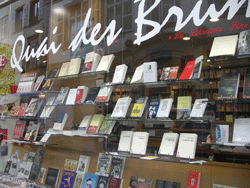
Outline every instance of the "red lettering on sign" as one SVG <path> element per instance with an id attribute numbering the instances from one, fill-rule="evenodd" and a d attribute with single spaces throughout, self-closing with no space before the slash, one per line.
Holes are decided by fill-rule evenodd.
<path id="1" fill-rule="evenodd" d="M 248 24 L 247 23 L 245 24 L 240 24 L 240 21 L 235 21 L 231 23 L 231 27 L 228 29 L 231 31 L 236 30 L 234 29 L 239 30 L 248 28 Z"/>

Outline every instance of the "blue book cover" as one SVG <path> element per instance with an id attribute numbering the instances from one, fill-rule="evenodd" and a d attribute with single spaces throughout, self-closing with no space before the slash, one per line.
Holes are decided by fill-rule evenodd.
<path id="1" fill-rule="evenodd" d="M 86 173 L 83 185 L 83 188 L 95 188 L 96 183 L 97 185 L 98 175 Z"/>
<path id="2" fill-rule="evenodd" d="M 150 119 L 156 118 L 156 115 L 158 111 L 160 102 L 160 99 L 150 99 L 149 104 L 147 118 Z"/>
<path id="3" fill-rule="evenodd" d="M 72 188 L 74 183 L 75 173 L 75 172 L 64 170 L 62 176 L 60 187 L 61 188 Z"/>

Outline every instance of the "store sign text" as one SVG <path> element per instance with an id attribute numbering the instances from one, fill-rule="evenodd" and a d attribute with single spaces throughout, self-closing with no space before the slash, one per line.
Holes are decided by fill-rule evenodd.
<path id="1" fill-rule="evenodd" d="M 203 0 L 198 0 L 194 7 L 190 13 L 184 21 L 183 18 L 183 11 L 180 7 L 172 6 L 168 11 L 167 15 L 161 24 L 155 21 L 146 19 L 144 18 L 148 15 L 160 4 L 161 0 L 155 0 L 154 4 L 145 11 L 145 0 L 134 0 L 134 4 L 140 2 L 138 8 L 138 16 L 135 20 L 137 27 L 137 36 L 134 44 L 140 45 L 142 42 L 150 39 L 157 35 L 166 24 L 172 16 L 176 16 L 177 19 L 175 27 L 175 31 L 179 31 L 183 28 L 192 20 L 195 26 L 199 26 L 203 24 L 206 19 L 210 18 L 219 18 L 223 14 L 228 11 L 227 20 L 231 20 L 242 6 L 247 0 L 228 0 L 224 5 L 221 10 L 217 11 L 214 4 L 210 5 L 207 10 L 203 17 L 200 17 L 200 13 L 201 7 Z M 115 41 L 122 30 L 121 28 L 116 31 L 116 21 L 112 20 L 105 30 L 103 34 L 97 39 L 97 34 L 98 36 L 101 29 L 101 24 L 99 23 L 96 24 L 91 32 L 90 37 L 86 38 L 86 31 L 88 26 L 91 13 L 91 7 L 87 13 L 83 26 L 75 37 L 72 41 L 68 48 L 75 52 L 77 47 L 81 42 L 86 45 L 89 44 L 94 45 L 98 45 L 106 36 L 106 40 L 108 47 Z M 48 48 L 46 43 L 48 39 L 47 37 L 45 38 L 38 48 L 35 53 L 34 47 L 29 54 L 30 47 L 29 45 L 24 53 L 25 43 L 25 39 L 23 35 L 20 35 L 16 40 L 13 47 L 13 52 L 11 58 L 11 67 L 16 68 L 20 71 L 22 71 L 20 64 L 21 61 L 25 59 L 26 63 L 31 57 L 39 58 L 43 52 L 46 56 L 51 50 L 54 55 L 59 49 L 61 45 L 60 43 L 56 48 L 53 41 Z M 216 29 L 209 30 L 196 30 L 192 32 L 192 35 L 200 35 L 205 33 L 216 32 Z M 21 53 L 18 59 L 15 53 L 18 42 L 21 42 Z M 153 29 L 149 32 L 145 34 L 142 33 L 143 29 L 145 25 L 151 26 Z M 246 18 L 250 17 L 250 8 L 249 6 L 250 0 L 248 0 L 248 6 L 245 14 Z M 52 33 L 55 34 L 57 26 Z M 183 38 L 183 36 L 181 35 L 175 37 Z M 239 25 L 238 27 L 243 27 Z"/>

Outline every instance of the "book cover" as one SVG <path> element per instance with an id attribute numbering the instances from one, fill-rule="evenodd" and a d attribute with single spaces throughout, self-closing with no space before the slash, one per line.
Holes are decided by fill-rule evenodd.
<path id="1" fill-rule="evenodd" d="M 78 86 L 76 96 L 75 102 L 76 104 L 80 104 L 84 103 L 85 100 L 88 92 L 88 87 L 84 86 Z"/>
<path id="2" fill-rule="evenodd" d="M 57 118 L 53 126 L 53 130 L 63 130 L 64 127 L 68 118 L 68 114 L 66 113 L 59 113 L 61 114 L 57 115 Z"/>
<path id="3" fill-rule="evenodd" d="M 20 82 L 24 82 L 33 81 L 34 83 L 37 73 L 35 72 L 27 72 L 29 73 L 25 73 L 21 74 Z"/>
<path id="4" fill-rule="evenodd" d="M 243 98 L 250 98 L 250 67 L 246 67 L 245 70 L 244 80 L 243 89 Z"/>
<path id="5" fill-rule="evenodd" d="M 124 98 L 119 98 L 117 101 L 112 113 L 111 117 L 115 117 L 119 118 L 120 117 L 124 118 L 126 117 L 127 111 L 132 99 L 129 97 L 122 97 Z"/>
<path id="6" fill-rule="evenodd" d="M 109 54 L 111 55 L 106 55 L 102 56 L 102 57 L 98 66 L 96 70 L 97 71 L 109 71 L 111 65 L 115 57 L 115 55 L 113 54 Z"/>
<path id="7" fill-rule="evenodd" d="M 155 184 L 155 188 L 164 188 L 164 180 L 161 180 L 157 179 Z"/>
<path id="8" fill-rule="evenodd" d="M 84 182 L 82 188 L 95 188 L 97 183 L 98 177 L 98 175 L 87 173 L 86 174 L 84 180 Z"/>
<path id="9" fill-rule="evenodd" d="M 96 71 L 97 66 L 98 66 L 101 59 L 101 56 L 99 54 L 92 52 L 90 52 L 86 54 L 86 59 L 85 57 L 84 65 L 82 71 L 83 73 L 87 72 L 91 72 Z"/>
<path id="10" fill-rule="evenodd" d="M 79 58 L 73 58 L 75 59 L 71 59 L 70 61 L 67 75 L 69 76 L 71 75 L 75 75 L 79 74 L 79 72 L 81 64 L 81 59 Z"/>
<path id="11" fill-rule="evenodd" d="M 230 73 L 226 73 L 222 74 L 219 86 L 218 93 L 218 99 L 228 98 L 232 98 L 236 99 L 237 98 L 239 83 L 240 77 L 240 73 L 236 72 L 232 72 Z"/>
<path id="12" fill-rule="evenodd" d="M 179 79 L 180 80 L 190 79 L 192 76 L 193 71 L 195 66 L 195 61 L 191 61 L 187 62 L 187 63 Z"/>
<path id="13" fill-rule="evenodd" d="M 179 66 L 174 66 L 176 67 L 171 67 L 169 73 L 168 78 L 169 80 L 174 79 L 178 78 L 177 77 L 177 75 L 179 68 Z"/>
<path id="14" fill-rule="evenodd" d="M 99 153 L 99 155 L 97 163 L 96 170 L 95 174 L 97 175 L 109 177 L 111 164 L 112 160 L 112 155 L 108 155 L 103 153 Z"/>
<path id="15" fill-rule="evenodd" d="M 18 87 L 16 93 L 28 93 L 32 91 L 33 89 L 34 82 L 30 81 L 28 82 L 19 82 Z"/>
<path id="16" fill-rule="evenodd" d="M 12 161 L 10 160 L 9 159 L 6 163 L 4 171 L 5 173 L 9 173 L 11 167 Z"/>
<path id="17" fill-rule="evenodd" d="M 21 106 L 13 106 L 9 112 L 8 111 L 8 116 L 18 116 L 19 111 L 20 107 Z"/>
<path id="18" fill-rule="evenodd" d="M 64 104 L 63 103 L 68 93 L 69 89 L 69 87 L 62 87 L 53 104 L 54 105 Z"/>
<path id="19" fill-rule="evenodd" d="M 133 108 L 130 115 L 132 117 L 142 117 L 144 111 L 148 98 L 147 96 L 141 96 L 137 98 L 133 106 Z"/>
<path id="20" fill-rule="evenodd" d="M 124 168 L 126 158 L 124 157 L 117 156 L 113 156 L 111 165 L 110 176 L 111 177 L 122 179 Z"/>
<path id="21" fill-rule="evenodd" d="M 45 183 L 46 185 L 55 186 L 57 185 L 58 179 L 60 174 L 60 170 L 58 169 L 53 168 L 49 167 L 48 170 L 46 177 Z"/>
<path id="22" fill-rule="evenodd" d="M 28 126 L 27 129 L 26 134 L 25 132 L 24 140 L 33 142 L 37 140 L 36 139 L 39 129 L 41 122 L 38 122 L 30 121 Z"/>
<path id="23" fill-rule="evenodd" d="M 43 102 L 43 99 L 39 98 L 32 98 L 29 104 L 24 113 L 24 116 L 34 116 L 32 117 L 36 116 Z"/>
<path id="24" fill-rule="evenodd" d="M 149 133 L 145 132 L 134 132 L 131 146 L 130 153 L 134 154 L 145 155 L 146 153 L 147 145 L 148 143 Z"/>
<path id="25" fill-rule="evenodd" d="M 153 186 L 153 180 L 149 179 L 142 178 L 131 176 L 129 186 L 129 188 L 141 187 L 142 188 L 152 188 Z"/>
<path id="26" fill-rule="evenodd" d="M 108 102 L 112 93 L 113 89 L 113 87 L 109 86 L 102 86 L 100 89 L 95 101 L 98 102 Z"/>
<path id="27" fill-rule="evenodd" d="M 143 64 L 139 66 L 138 66 L 135 71 L 132 78 L 131 83 L 140 83 L 144 81 L 144 73 L 143 75 L 144 71 L 144 65 Z"/>
<path id="28" fill-rule="evenodd" d="M 41 87 L 40 86 L 42 83 L 45 77 L 46 76 L 42 75 L 38 77 L 34 85 L 33 91 L 39 91 L 37 90 Z"/>
<path id="29" fill-rule="evenodd" d="M 55 96 L 53 97 L 49 97 L 47 103 L 46 101 L 46 105 L 45 105 L 43 110 L 40 116 L 41 117 L 49 117 L 53 110 L 54 110 L 55 106 L 53 106 L 54 100 L 55 100 Z"/>
<path id="30" fill-rule="evenodd" d="M 78 162 L 77 171 L 76 169 L 77 174 L 81 173 L 84 174 L 88 172 L 89 165 L 90 161 L 91 158 L 88 156 L 80 155 L 80 157 Z"/>
<path id="31" fill-rule="evenodd" d="M 229 125 L 216 125 L 216 141 L 217 143 L 221 143 L 228 142 L 229 140 Z"/>
<path id="32" fill-rule="evenodd" d="M 46 172 L 46 168 L 42 168 L 41 167 L 40 172 L 38 176 L 37 182 L 42 184 L 44 181 L 45 174 Z"/>
<path id="33" fill-rule="evenodd" d="M 85 177 L 85 172 L 84 174 L 80 173 L 77 173 L 75 179 L 73 188 L 82 188 L 83 186 L 84 179 Z"/>
<path id="34" fill-rule="evenodd" d="M 179 96 L 177 100 L 177 118 L 175 119 L 188 119 L 190 117 L 191 107 L 192 97 L 190 96 Z"/>
<path id="35" fill-rule="evenodd" d="M 60 69 L 54 69 L 50 71 L 44 84 L 42 87 L 42 91 L 46 91 L 50 90 L 53 85 L 54 82 L 56 77 L 58 76 L 59 70 Z"/>
<path id="36" fill-rule="evenodd" d="M 157 62 L 147 62 L 143 64 L 143 68 L 144 70 L 143 74 L 144 76 L 143 75 L 144 79 L 144 83 L 151 82 L 157 82 Z"/>
<path id="37" fill-rule="evenodd" d="M 176 156 L 182 158 L 194 159 L 195 157 L 197 143 L 198 135 L 194 133 L 180 133 L 180 136 L 178 146 L 177 152 Z"/>
<path id="38" fill-rule="evenodd" d="M 97 96 L 99 92 L 100 88 L 101 87 L 95 87 L 91 88 L 86 98 L 84 103 L 87 104 L 94 104 Z"/>
<path id="39" fill-rule="evenodd" d="M 160 103 L 160 99 L 150 99 L 149 102 L 149 104 L 147 116 L 148 119 L 152 119 L 156 118 L 157 113 L 159 108 Z"/>
<path id="40" fill-rule="evenodd" d="M 162 80 L 168 80 L 169 73 L 170 71 L 170 67 L 164 67 L 162 71 L 162 73 L 160 79 L 160 80 L 164 81 Z"/>
<path id="41" fill-rule="evenodd" d="M 202 63 L 203 59 L 203 55 L 199 56 L 199 57 L 195 59 L 195 64 L 192 74 L 192 79 L 195 79 L 200 78 L 201 71 L 203 62 Z"/>
<path id="42" fill-rule="evenodd" d="M 250 30 L 244 30 L 246 31 L 241 31 L 239 34 L 238 49 L 238 54 L 239 56 L 244 55 L 249 55 L 250 53 L 250 44 L 249 40 L 250 36 Z"/>
<path id="43" fill-rule="evenodd" d="M 97 186 L 95 187 L 100 188 L 107 188 L 108 186 L 109 181 L 109 177 L 101 176 L 98 177 Z"/>
<path id="44" fill-rule="evenodd" d="M 102 122 L 104 118 L 105 117 L 101 114 L 95 114 L 93 117 L 87 130 L 88 133 L 97 133 Z"/>
<path id="45" fill-rule="evenodd" d="M 73 88 L 71 89 L 70 89 L 68 94 L 67 99 L 65 103 L 67 105 L 74 105 L 75 103 L 77 93 L 78 89 L 77 88 Z"/>
<path id="46" fill-rule="evenodd" d="M 64 170 L 70 171 L 74 171 L 75 172 L 77 168 L 78 162 L 78 161 L 70 159 L 66 159 L 65 162 L 64 166 Z"/>
<path id="47" fill-rule="evenodd" d="M 190 117 L 203 117 L 203 115 L 207 106 L 208 99 L 207 98 L 205 99 L 196 99 L 191 112 Z"/>
<path id="48" fill-rule="evenodd" d="M 24 116 L 24 113 L 26 109 L 27 105 L 27 103 L 21 103 L 20 108 L 18 114 L 18 116 Z"/>
<path id="49" fill-rule="evenodd" d="M 174 154 L 176 147 L 178 141 L 179 135 L 178 133 L 164 133 L 159 150 L 158 154 L 159 153 L 161 155 L 174 155 Z"/>
<path id="50" fill-rule="evenodd" d="M 118 151 L 120 151 L 129 152 L 130 150 L 133 137 L 133 133 L 135 132 L 132 131 L 122 131 L 121 134 L 118 146 Z"/>
<path id="51" fill-rule="evenodd" d="M 110 178 L 108 188 L 120 188 L 121 184 L 121 182 L 122 180 L 117 178 L 111 177 Z"/>
<path id="52" fill-rule="evenodd" d="M 60 188 L 72 188 L 74 183 L 75 174 L 76 173 L 71 171 L 65 170 L 63 170 L 61 181 L 60 186 Z"/>
<path id="53" fill-rule="evenodd" d="M 164 188 L 180 188 L 181 186 L 179 182 L 178 182 L 164 181 Z"/>
<path id="54" fill-rule="evenodd" d="M 12 138 L 15 139 L 19 139 L 23 136 L 24 128 L 25 130 L 26 121 L 22 120 L 17 120 L 16 123 L 13 133 L 13 134 Z"/>
<path id="55" fill-rule="evenodd" d="M 116 122 L 117 121 L 113 121 L 111 115 L 112 114 L 107 114 L 104 119 L 99 129 L 98 133 L 101 134 L 110 134 Z"/>
<path id="56" fill-rule="evenodd" d="M 121 65 L 116 66 L 114 74 L 112 81 L 112 84 L 123 84 L 124 82 L 128 67 L 127 65 L 123 64 Z"/>
<path id="57" fill-rule="evenodd" d="M 71 62 L 64 62 L 61 67 L 60 71 L 58 75 L 58 77 L 67 76 L 68 74 L 70 63 Z"/>
<path id="58" fill-rule="evenodd" d="M 86 115 L 88 116 L 84 116 L 84 117 L 80 125 L 79 124 L 78 130 L 85 134 L 87 130 L 92 119 L 92 115 Z"/>
<path id="59" fill-rule="evenodd" d="M 165 99 L 160 99 L 160 103 L 158 111 L 156 115 L 157 118 L 165 118 L 169 117 L 169 116 L 173 102 L 173 99 L 172 98 L 169 98 Z"/>
<path id="60" fill-rule="evenodd" d="M 199 172 L 190 171 L 189 173 L 188 184 L 187 188 L 199 188 L 200 186 L 200 179 L 201 173 Z"/>

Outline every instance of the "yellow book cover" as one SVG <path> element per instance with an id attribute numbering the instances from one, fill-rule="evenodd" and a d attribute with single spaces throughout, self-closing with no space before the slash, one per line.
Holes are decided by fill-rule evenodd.
<path id="1" fill-rule="evenodd" d="M 129 116 L 134 117 L 140 117 L 141 112 L 143 105 L 144 104 L 139 103 L 135 103 L 131 112 L 131 115 Z"/>
<path id="2" fill-rule="evenodd" d="M 101 114 L 95 114 L 92 119 L 87 131 L 87 132 L 96 133 L 97 133 L 98 130 L 103 120 L 104 116 Z"/>
<path id="3" fill-rule="evenodd" d="M 81 59 L 79 58 L 73 58 L 75 59 L 71 59 L 70 63 L 69 61 L 69 66 L 67 75 L 74 75 L 79 73 L 80 66 L 81 62 Z"/>
<path id="4" fill-rule="evenodd" d="M 58 77 L 67 76 L 68 71 L 70 62 L 66 62 L 62 64 Z"/>
<path id="5" fill-rule="evenodd" d="M 180 96 L 182 97 L 178 97 L 177 104 L 177 119 L 188 119 L 190 115 L 191 111 L 191 107 L 192 97 L 190 96 Z"/>

